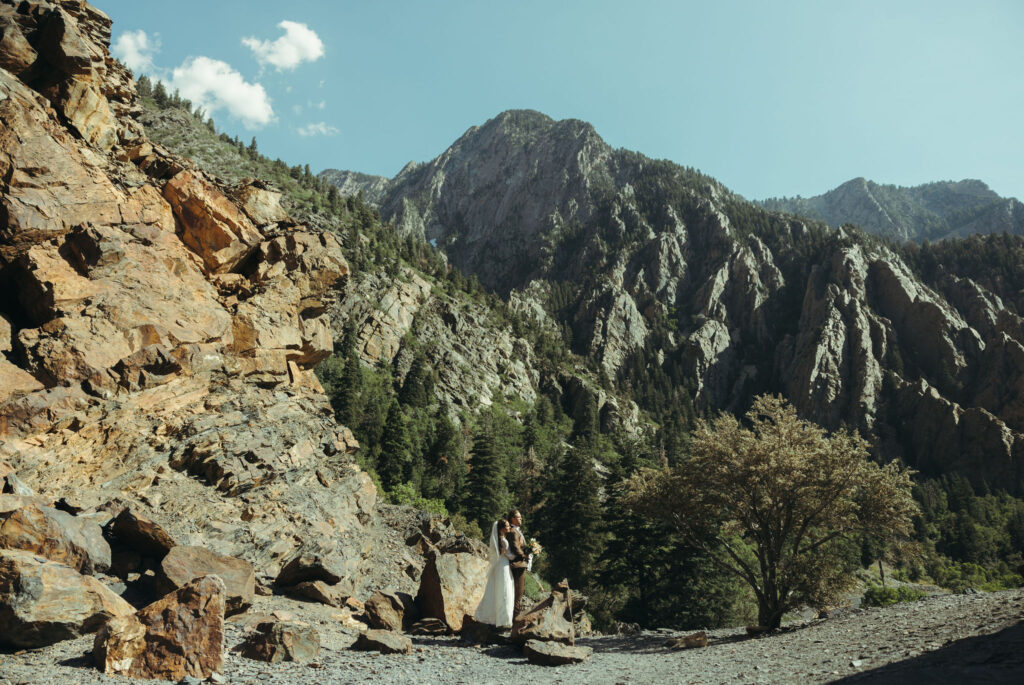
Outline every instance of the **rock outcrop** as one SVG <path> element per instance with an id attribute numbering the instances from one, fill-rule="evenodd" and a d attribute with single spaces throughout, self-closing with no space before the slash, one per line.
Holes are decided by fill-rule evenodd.
<path id="1" fill-rule="evenodd" d="M 339 569 L 352 593 L 376 587 L 379 570 L 405 555 L 380 541 L 391 534 L 377 515 L 375 486 L 351 459 L 358 445 L 349 430 L 336 423 L 312 368 L 334 350 L 329 311 L 343 295 L 349 267 L 336 236 L 297 224 L 282 210 L 279 194 L 265 183 L 246 178 L 230 186 L 146 139 L 131 75 L 109 55 L 110 19 L 80 0 L 29 0 L 0 5 L 0 289 L 6 294 L 0 305 L 0 473 L 12 473 L 48 502 L 62 499 L 95 516 L 128 508 L 141 520 L 116 522 L 109 532 L 125 568 L 138 568 L 142 556 L 159 562 L 173 542 L 248 561 L 260 576 L 274 577 L 284 563 L 316 541 L 318 553 Z M 83 570 L 105 563 L 65 558 Z M 139 521 L 160 520 L 165 537 Z"/>

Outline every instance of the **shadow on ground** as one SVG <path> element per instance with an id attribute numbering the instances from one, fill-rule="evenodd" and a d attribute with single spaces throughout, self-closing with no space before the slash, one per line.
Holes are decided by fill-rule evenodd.
<path id="1" fill-rule="evenodd" d="M 1019 685 L 1024 682 L 1024 621 L 997 633 L 958 640 L 943 648 L 842 679 L 836 682 L 845 684 L 864 683 L 899 683 L 903 685 L 962 685 L 966 683 L 1007 684 Z"/>

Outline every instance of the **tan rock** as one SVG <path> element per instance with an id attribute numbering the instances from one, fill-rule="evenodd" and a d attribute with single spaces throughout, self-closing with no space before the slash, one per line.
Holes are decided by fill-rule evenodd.
<path id="1" fill-rule="evenodd" d="M 25 38 L 18 25 L 11 20 L 5 26 L 0 39 L 0 67 L 9 71 L 13 74 L 17 75 L 24 71 L 36 61 L 38 54 L 31 46 Z"/>
<path id="2" fill-rule="evenodd" d="M 93 577 L 82 575 L 66 566 L 23 551 L 0 550 L 0 643 L 26 648 L 40 647 L 95 631 L 109 618 L 133 614 L 134 609 Z"/>
<path id="3" fill-rule="evenodd" d="M 460 632 L 464 615 L 472 615 L 482 599 L 486 582 L 488 563 L 486 559 L 467 553 L 441 554 L 430 551 L 421 577 L 416 602 L 423 616 L 443 619 L 453 631 Z"/>
<path id="4" fill-rule="evenodd" d="M 202 547 L 184 546 L 176 546 L 171 548 L 161 561 L 158 576 L 158 586 L 166 593 L 184 587 L 196 579 L 212 575 L 218 576 L 224 583 L 224 598 L 227 615 L 231 615 L 243 612 L 252 605 L 255 594 L 255 575 L 252 565 L 243 560 L 218 554 Z"/>
<path id="5" fill-rule="evenodd" d="M 48 507 L 28 505 L 6 514 L 0 514 L 0 549 L 23 550 L 66 565 L 80 572 L 90 575 L 108 570 L 111 562 L 111 550 L 103 536 L 101 526 L 89 520 L 75 517 L 63 511 Z"/>
<path id="6" fill-rule="evenodd" d="M 180 223 L 182 240 L 202 258 L 209 272 L 216 273 L 228 271 L 240 261 L 259 243 L 261 235 L 244 214 L 212 184 L 192 172 L 186 170 L 179 173 L 164 186 L 164 194 Z"/>
<path id="7" fill-rule="evenodd" d="M 57 103 L 69 123 L 88 143 L 101 150 L 109 150 L 118 141 L 117 122 L 109 107 L 106 97 L 91 84 L 76 80 L 68 82 L 62 89 L 61 96 Z"/>
<path id="8" fill-rule="evenodd" d="M 29 373 L 0 357 L 0 403 L 4 402 L 13 396 L 32 392 L 46 387 Z"/>
<path id="9" fill-rule="evenodd" d="M 248 217 L 258 226 L 284 221 L 288 219 L 288 215 L 280 205 L 282 193 L 272 189 L 265 184 L 249 179 L 242 181 L 232 194 Z"/>
<path id="10" fill-rule="evenodd" d="M 109 675 L 122 675 L 139 678 L 161 678 L 176 681 L 188 676 L 204 679 L 222 670 L 224 643 L 223 625 L 224 617 L 224 584 L 218 577 L 209 576 L 197 579 L 134 614 L 108 622 L 95 637 L 93 655 L 97 668 Z"/>

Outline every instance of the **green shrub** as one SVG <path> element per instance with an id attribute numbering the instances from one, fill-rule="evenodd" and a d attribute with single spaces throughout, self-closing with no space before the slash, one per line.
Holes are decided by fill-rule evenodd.
<path id="1" fill-rule="evenodd" d="M 877 585 L 870 585 L 864 594 L 862 600 L 863 606 L 884 607 L 903 602 L 916 601 L 925 597 L 926 593 L 910 586 L 888 587 L 884 588 Z"/>
<path id="2" fill-rule="evenodd" d="M 432 513 L 441 516 L 448 517 L 448 512 L 442 499 L 431 499 L 422 497 L 412 483 L 397 484 L 387 495 L 390 503 L 398 505 L 406 505 Z"/>

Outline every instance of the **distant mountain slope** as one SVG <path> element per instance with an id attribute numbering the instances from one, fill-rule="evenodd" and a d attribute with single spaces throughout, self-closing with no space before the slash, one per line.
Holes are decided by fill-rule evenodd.
<path id="1" fill-rule="evenodd" d="M 929 240 L 933 241 L 976 234 L 999 233 L 1024 234 L 1024 205 L 1014 198 L 1003 198 L 979 180 L 945 181 L 910 187 L 877 184 L 862 178 L 855 178 L 824 194 L 808 198 L 772 198 L 759 202 L 764 207 L 821 220 L 833 226 L 854 224 L 872 233 L 903 242 Z"/>
<path id="2" fill-rule="evenodd" d="M 1000 482 L 1015 490 L 1024 478 L 1024 323 L 1001 298 L 956 269 L 931 268 L 926 282 L 916 263 L 868 234 L 765 210 L 694 170 L 608 146 L 589 124 L 575 120 L 555 121 L 535 111 L 509 111 L 469 130 L 432 162 L 409 165 L 389 183 L 379 205 L 382 216 L 404 234 L 436 240 L 457 267 L 508 297 L 512 306 L 562 326 L 576 351 L 596 361 L 620 391 L 627 390 L 664 428 L 721 410 L 741 411 L 758 392 L 782 393 L 807 417 L 829 428 L 850 425 L 873 437 L 880 455 L 902 458 L 926 473 L 965 472 L 977 481 Z M 933 185 L 908 194 L 873 189 L 875 213 L 901 216 L 929 212 L 962 231 L 997 216 L 1001 199 L 980 183 L 966 182 L 947 192 Z"/>

